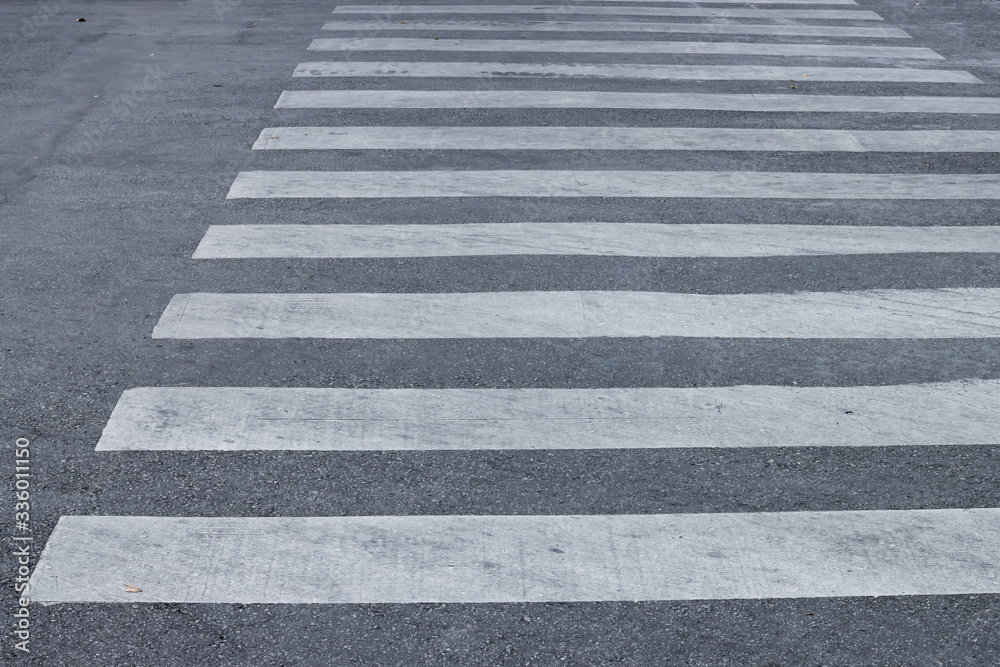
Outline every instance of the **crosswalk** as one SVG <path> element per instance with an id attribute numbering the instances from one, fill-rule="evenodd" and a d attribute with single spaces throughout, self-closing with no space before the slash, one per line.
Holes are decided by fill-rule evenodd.
<path id="1" fill-rule="evenodd" d="M 854 0 L 718 0 L 704 2 L 606 0 L 565 5 L 339 5 L 322 31 L 342 33 L 303 45 L 310 58 L 288 74 L 298 88 L 280 92 L 275 109 L 309 112 L 322 123 L 256 127 L 255 156 L 283 161 L 233 174 L 227 199 L 269 206 L 267 224 L 210 225 L 192 257 L 197 261 L 400 260 L 534 258 L 540 267 L 560 257 L 683 259 L 701 258 L 924 257 L 1000 252 L 1000 227 L 971 221 L 961 227 L 891 216 L 872 224 L 843 216 L 811 225 L 807 207 L 863 202 L 966 203 L 1000 200 L 1000 174 L 985 170 L 956 171 L 944 159 L 1000 153 L 1000 131 L 968 128 L 955 120 L 1000 115 L 1000 100 L 979 94 L 985 81 L 923 46 Z M 1000 593 L 1000 510 L 993 508 L 912 509 L 726 513 L 260 517 L 68 516 L 60 519 L 31 578 L 32 597 L 39 602 L 316 603 L 490 603 L 789 598 Z M 774 383 L 717 387 L 661 386 L 476 387 L 142 386 L 124 390 L 95 448 L 103 452 L 441 452 L 695 449 L 957 447 L 998 444 L 1000 382 L 982 379 L 871 386 L 793 386 L 776 377 Z M 986 340 L 1000 337 L 1000 288 L 936 287 L 719 294 L 595 289 L 469 291 L 443 277 L 436 292 L 177 292 L 150 333 L 155 340 L 203 342 L 259 339 L 276 349 L 294 339 L 453 341 L 683 339 L 867 343 L 882 340 Z M 515 219 L 452 219 L 455 202 L 504 200 L 575 203 L 589 212 L 578 219 Z M 744 223 L 675 220 L 678 203 L 693 200 L 725 207 L 770 200 L 802 205 L 797 218 Z M 441 218 L 384 219 L 378 204 L 434 200 Z M 624 112 L 707 112 L 698 124 L 613 122 Z M 339 155 L 384 153 L 396 169 L 344 169 Z M 643 200 L 662 203 L 662 214 L 605 218 L 609 201 L 624 208 Z M 647 156 L 697 156 L 700 167 L 644 168 Z M 455 110 L 513 111 L 511 118 L 455 122 Z M 322 222 L 298 220 L 295 199 L 329 208 Z M 771 170 L 742 169 L 734 156 L 773 155 Z M 929 169 L 891 168 L 890 156 L 937 159 Z M 832 168 L 802 168 L 788 156 L 844 158 Z M 339 215 L 345 202 L 372 202 L 367 219 Z M 574 124 L 566 114 L 596 111 L 605 125 Z M 375 110 L 376 123 L 342 122 L 341 115 Z M 590 154 L 591 169 L 564 163 L 564 154 Z M 434 155 L 434 166 L 414 168 L 401 156 Z M 634 165 L 602 167 L 601 160 L 635 155 Z M 880 158 L 875 169 L 849 159 Z M 142 589 L 141 595 L 123 591 L 123 580 Z M 402 123 L 379 121 L 419 111 Z M 804 124 L 783 128 L 791 112 Z"/>

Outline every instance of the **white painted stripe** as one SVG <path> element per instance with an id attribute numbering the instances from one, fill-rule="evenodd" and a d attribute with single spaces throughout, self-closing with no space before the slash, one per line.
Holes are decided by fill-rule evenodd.
<path id="1" fill-rule="evenodd" d="M 996 380 L 900 386 L 815 388 L 751 386 L 717 388 L 511 389 L 348 389 L 179 387 L 130 389 L 122 394 L 97 446 L 97 450 L 216 451 L 282 450 L 363 451 L 402 450 L 549 450 L 582 449 L 916 446 L 1000 444 L 1000 382 Z"/>
<path id="2" fill-rule="evenodd" d="M 41 603 L 78 602 L 266 603 L 473 603 L 740 599 L 909 595 L 995 594 L 1000 591 L 1000 508 L 821 512 L 638 515 L 261 517 L 218 518 L 201 517 L 61 516 L 29 581 L 33 600 Z M 126 593 L 123 584 L 137 586 L 143 593 Z"/>
<path id="3" fill-rule="evenodd" d="M 856 0 L 577 0 L 583 2 L 616 2 L 639 3 L 688 4 L 700 5 L 698 4 L 724 5 L 728 4 L 755 5 L 847 5 L 858 6 Z"/>
<path id="4" fill-rule="evenodd" d="M 384 62 L 330 61 L 300 63 L 292 75 L 296 77 L 421 77 L 514 78 L 518 77 L 627 78 L 665 80 L 737 80 L 923 82 L 981 84 L 980 80 L 968 72 L 957 70 L 859 67 L 819 67 L 708 65 L 608 64 L 539 64 L 460 62 Z"/>
<path id="5" fill-rule="evenodd" d="M 882 17 L 873 11 L 853 10 L 722 8 L 697 7 L 693 8 L 630 6 L 534 5 L 339 5 L 333 11 L 338 14 L 376 14 L 388 16 L 403 14 L 411 15 L 434 14 L 541 14 L 563 17 L 573 15 L 593 15 L 703 17 L 765 19 L 846 20 L 864 20 L 883 21 Z"/>
<path id="6" fill-rule="evenodd" d="M 770 112 L 793 111 L 820 112 L 931 113 L 972 114 L 1000 114 L 1000 98 L 966 97 L 840 96 L 836 95 L 661 93 L 563 91 L 525 91 L 449 90 L 427 91 L 395 90 L 306 90 L 282 92 L 275 108 L 618 108 L 641 109 L 695 109 Z"/>
<path id="7" fill-rule="evenodd" d="M 911 38 L 906 32 L 898 28 L 809 25 L 780 25 L 695 23 L 639 22 L 605 21 L 599 22 L 567 21 L 515 21 L 511 22 L 489 21 L 390 21 L 371 20 L 367 21 L 332 21 L 325 24 L 322 29 L 333 31 L 412 31 L 416 30 L 441 31 L 520 31 L 674 33 L 735 34 L 832 37 Z"/>
<path id="8" fill-rule="evenodd" d="M 707 224 L 585 223 L 500 223 L 365 225 L 211 225 L 194 253 L 195 259 L 248 258 L 295 258 L 426 257 L 496 255 L 589 255 L 646 257 L 748 257 L 906 253 L 1000 253 L 1000 226 L 920 227 Z"/>
<path id="9" fill-rule="evenodd" d="M 993 152 L 1000 151 L 1000 132 L 986 131 L 951 130 L 942 131 L 924 130 L 899 132 L 885 131 L 855 131 L 849 132 L 865 151 L 880 152 Z"/>
<path id="10" fill-rule="evenodd" d="M 515 292 L 400 294 L 394 293 L 328 294 L 177 294 L 171 301 L 153 331 L 153 338 L 375 338 L 379 339 L 484 338 L 685 337 L 740 338 L 1000 338 L 1000 289 L 969 288 L 936 290 L 885 290 L 821 293 L 710 295 L 649 292 Z"/>
<path id="11" fill-rule="evenodd" d="M 721 5 L 731 4 L 750 5 L 846 5 L 858 6 L 854 0 L 576 0 L 582 2 L 612 2 L 635 3 L 691 4 L 698 5 L 702 4 Z"/>
<path id="12" fill-rule="evenodd" d="M 496 52 L 505 53 L 528 52 L 582 53 L 671 54 L 794 56 L 825 58 L 871 58 L 944 60 L 942 56 L 930 49 L 913 47 L 867 46 L 816 44 L 787 44 L 734 42 L 656 41 L 557 40 L 397 38 L 328 38 L 313 40 L 307 49 L 313 51 L 418 51 L 441 52 Z"/>
<path id="13" fill-rule="evenodd" d="M 424 150 L 689 150 L 712 151 L 912 152 L 1000 152 L 1000 132 L 977 130 L 871 131 L 809 129 L 676 128 L 618 127 L 460 127 L 342 126 L 338 127 L 293 127 L 265 128 L 253 146 L 257 150 L 419 149 Z"/>
<path id="14" fill-rule="evenodd" d="M 845 199 L 972 199 L 987 200 L 1000 199 L 1000 174 L 898 174 L 723 171 L 684 172 L 618 171 L 493 170 L 489 171 L 379 171 L 375 172 L 285 171 L 263 171 L 239 172 L 226 198 L 386 198 L 411 197 L 597 197 L 718 198 Z"/>

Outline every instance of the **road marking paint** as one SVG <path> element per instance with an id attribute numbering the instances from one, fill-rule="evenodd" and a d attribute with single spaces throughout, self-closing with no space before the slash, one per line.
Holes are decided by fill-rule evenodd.
<path id="1" fill-rule="evenodd" d="M 1000 152 L 1000 131 L 974 130 L 859 131 L 855 130 L 791 129 L 608 127 L 471 127 L 341 126 L 337 127 L 290 127 L 264 128 L 252 148 L 258 150 L 398 150 L 672 150 L 713 151 L 905 152 Z"/>
<path id="2" fill-rule="evenodd" d="M 756 257 L 907 253 L 1000 253 L 1000 226 L 914 227 L 764 224 L 760 225 L 730 224 L 570 223 L 495 223 L 371 225 L 211 225 L 193 255 L 194 259 L 274 258 L 368 258 L 527 255 L 589 255 L 633 257 Z"/>
<path id="3" fill-rule="evenodd" d="M 226 198 L 343 198 L 454 197 L 613 197 L 835 199 L 899 199 L 918 200 L 951 199 L 987 200 L 1000 199 L 1000 174 L 899 174 L 724 171 L 684 172 L 529 170 L 491 170 L 487 171 L 379 171 L 375 172 L 287 171 L 261 171 L 239 172 Z"/>
<path id="4" fill-rule="evenodd" d="M 968 288 L 933 290 L 881 290 L 819 293 L 710 295 L 649 292 L 574 291 L 458 293 L 180 294 L 171 300 L 153 331 L 153 338 L 355 338 L 400 339 L 646 337 L 775 338 L 844 338 L 1000 338 L 1000 289 Z"/>
<path id="5" fill-rule="evenodd" d="M 809 387 L 748 386 L 711 388 L 514 389 L 354 389 L 183 387 L 129 389 L 121 396 L 96 448 L 103 451 L 234 451 L 271 450 L 362 451 L 631 449 L 648 448 L 858 447 L 1000 444 L 1000 382 L 994 380 L 880 387 Z"/>
<path id="6" fill-rule="evenodd" d="M 782 25 L 644 22 L 604 21 L 600 22 L 566 21 L 453 21 L 446 20 L 408 21 L 368 20 L 364 21 L 330 21 L 323 26 L 323 30 L 338 31 L 406 31 L 425 30 L 438 32 L 443 31 L 538 31 L 561 32 L 610 32 L 740 34 L 827 37 L 855 37 L 907 39 L 911 36 L 899 28 L 809 25 Z"/>
<path id="7" fill-rule="evenodd" d="M 334 14 L 376 14 L 388 16 L 403 14 L 411 15 L 434 14 L 540 14 L 562 17 L 573 15 L 667 16 L 765 19 L 848 20 L 863 20 L 880 21 L 885 20 L 875 12 L 859 10 L 773 9 L 739 8 L 712 8 L 702 7 L 688 8 L 633 6 L 537 5 L 340 5 L 335 8 Z"/>
<path id="8" fill-rule="evenodd" d="M 467 62 L 395 62 L 329 61 L 300 63 L 293 72 L 293 77 L 407 77 L 516 78 L 520 77 L 625 78 L 663 80 L 740 80 L 906 82 L 983 84 L 983 82 L 968 72 L 955 70 L 861 67 L 821 67 L 799 66 L 614 64 L 542 64 Z"/>
<path id="9" fill-rule="evenodd" d="M 986 114 L 1000 114 L 1000 98 L 980 97 L 931 97 L 756 94 L 652 93 L 569 91 L 529 91 L 445 90 L 437 91 L 403 90 L 305 90 L 282 92 L 275 108 L 602 108 L 633 109 L 694 109 L 763 112 L 828 112 Z"/>
<path id="10" fill-rule="evenodd" d="M 444 52 L 495 52 L 504 53 L 527 52 L 578 53 L 677 54 L 790 56 L 825 58 L 945 59 L 929 48 L 908 47 L 813 44 L 788 44 L 733 42 L 693 42 L 579 40 L 471 39 L 404 38 L 326 38 L 313 40 L 307 49 L 313 51 L 421 51 Z"/>
<path id="11" fill-rule="evenodd" d="M 715 5 L 722 4 L 783 5 L 787 4 L 794 5 L 847 5 L 858 6 L 856 0 L 641 0 L 641 2 L 650 3 L 679 4 L 711 4 Z M 623 2 L 634 3 L 638 0 L 579 0 L 585 2 Z"/>
<path id="12" fill-rule="evenodd" d="M 62 516 L 29 580 L 33 601 L 44 603 L 99 602 L 245 603 L 479 603 L 793 598 L 812 597 L 989 594 L 1000 593 L 1000 509 L 964 509 L 636 515 L 251 517 L 227 518 L 202 517 Z M 143 594 L 129 594 L 122 590 L 122 580 L 143 589 Z"/>

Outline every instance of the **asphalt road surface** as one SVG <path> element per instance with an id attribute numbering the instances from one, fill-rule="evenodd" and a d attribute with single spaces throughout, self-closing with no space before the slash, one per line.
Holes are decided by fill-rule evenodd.
<path id="1" fill-rule="evenodd" d="M 988 665 L 1000 662 L 1000 6 L 994 0 L 714 0 L 599 0 L 557 4 L 340 5 L 312 0 L 6 0 L 0 8 L 0 326 L 2 519 L 3 663 L 47 665 Z"/>

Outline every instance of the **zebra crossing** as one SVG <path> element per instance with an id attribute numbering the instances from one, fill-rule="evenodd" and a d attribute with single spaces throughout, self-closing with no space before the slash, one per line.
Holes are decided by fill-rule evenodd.
<path id="1" fill-rule="evenodd" d="M 1000 200 L 1000 174 L 773 170 L 471 169 L 447 164 L 430 169 L 337 170 L 337 151 L 681 153 L 730 154 L 986 154 L 1000 152 L 1000 131 L 950 128 L 951 116 L 1000 114 L 998 99 L 974 95 L 984 81 L 920 45 L 813 43 L 806 39 L 903 40 L 911 37 L 853 0 L 768 0 L 763 10 L 741 0 L 698 2 L 607 0 L 601 5 L 339 5 L 323 28 L 346 36 L 314 39 L 305 51 L 331 59 L 298 64 L 289 78 L 311 88 L 281 91 L 274 108 L 329 113 L 330 125 L 264 127 L 252 148 L 264 157 L 314 156 L 330 168 L 246 170 L 234 175 L 227 200 L 275 200 L 270 224 L 210 225 L 193 256 L 198 261 L 389 259 L 597 256 L 612 258 L 743 258 L 1000 253 L 1000 226 L 940 226 L 889 219 L 878 225 L 777 220 L 770 224 L 678 223 L 666 205 L 661 219 L 602 220 L 602 201 L 703 199 L 723 205 L 756 200 L 957 202 Z M 221 517 L 65 516 L 59 521 L 31 578 L 38 602 L 323 603 L 484 603 L 744 599 L 1000 593 L 1000 509 L 957 508 L 664 514 Z M 1000 382 L 971 379 L 906 385 L 804 387 L 766 384 L 717 387 L 429 388 L 143 386 L 124 390 L 95 449 L 102 452 L 269 451 L 381 452 L 682 449 L 956 447 L 996 444 Z M 150 332 L 154 339 L 189 341 L 261 339 L 276 347 L 291 339 L 452 340 L 683 338 L 789 340 L 974 340 L 1000 337 L 1000 289 L 970 287 L 730 294 L 582 290 L 469 292 L 445 283 L 438 292 L 290 293 L 177 293 Z M 335 207 L 354 200 L 491 200 L 495 197 L 571 201 L 592 207 L 589 218 L 560 223 L 539 219 L 389 222 L 374 211 L 364 225 L 331 217 L 323 224 L 303 224 L 285 207 L 298 198 Z M 694 110 L 760 113 L 935 115 L 935 125 L 905 129 L 734 127 L 713 119 L 710 127 L 573 126 L 546 122 L 547 110 Z M 530 110 L 535 121 L 505 125 L 432 124 L 336 125 L 337 113 L 352 110 Z M 863 94 L 775 93 L 769 83 L 847 83 Z M 730 93 L 648 87 L 718 82 Z M 905 86 L 908 94 L 879 95 L 878 83 Z M 550 33 L 549 37 L 496 38 L 509 32 Z M 122 591 L 123 580 L 142 589 L 141 597 Z M 391 53 L 396 61 L 368 60 L 372 53 Z M 511 53 L 534 62 L 502 62 Z M 685 62 L 647 62 L 680 55 Z"/>

